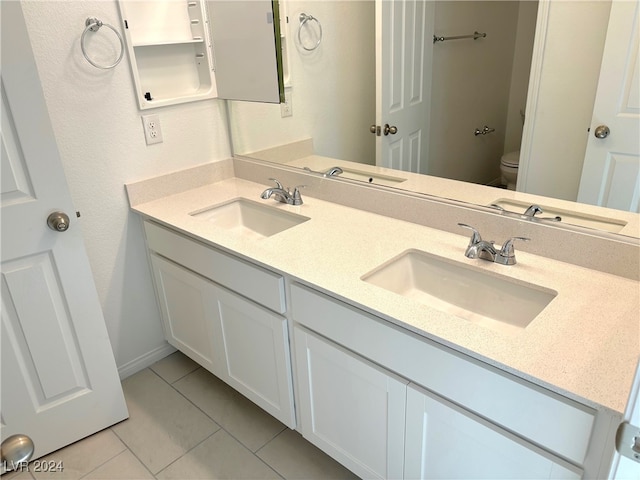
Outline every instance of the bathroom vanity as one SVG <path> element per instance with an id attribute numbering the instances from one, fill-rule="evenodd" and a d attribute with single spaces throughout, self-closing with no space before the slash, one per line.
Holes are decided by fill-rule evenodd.
<path id="1" fill-rule="evenodd" d="M 590 251 L 601 244 L 621 251 L 631 268 L 609 271 L 596 261 L 594 266 L 552 258 L 563 254 L 563 231 L 514 219 L 501 219 L 499 245 L 510 236 L 526 234 L 537 247 L 532 251 L 516 249 L 517 265 L 507 266 L 464 257 L 469 235 L 456 225 L 458 221 L 482 227 L 499 217 L 474 209 L 391 191 L 381 192 L 395 202 L 418 202 L 423 210 L 443 212 L 438 222 L 450 224 L 446 230 L 346 206 L 356 196 L 363 203 L 379 205 L 378 191 L 281 167 L 249 165 L 237 158 L 126 186 L 132 209 L 142 217 L 156 291 L 167 341 L 358 475 L 365 478 L 606 478 L 613 462 L 615 433 L 623 417 L 638 360 L 640 294 L 633 266 L 638 264 L 640 251 L 637 245 L 588 236 L 570 248 Z M 259 196 L 270 184 L 268 176 L 280 178 L 286 185 L 306 184 L 302 205 L 292 206 Z M 486 288 L 482 296 L 473 298 L 474 285 L 464 285 L 460 278 L 474 278 Z M 438 277 L 438 282 L 411 284 L 418 277 Z M 510 315 L 488 307 L 502 300 Z M 446 293 L 437 290 L 452 276 Z M 408 288 L 393 289 L 404 281 Z"/>

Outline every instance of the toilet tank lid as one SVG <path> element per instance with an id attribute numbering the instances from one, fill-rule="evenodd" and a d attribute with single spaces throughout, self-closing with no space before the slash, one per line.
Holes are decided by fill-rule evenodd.
<path id="1" fill-rule="evenodd" d="M 508 166 L 519 166 L 520 151 L 514 151 L 506 154 L 502 156 L 501 161 L 502 164 Z"/>

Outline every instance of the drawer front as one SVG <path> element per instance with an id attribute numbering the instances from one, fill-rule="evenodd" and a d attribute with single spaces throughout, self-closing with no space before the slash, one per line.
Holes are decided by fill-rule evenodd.
<path id="1" fill-rule="evenodd" d="M 579 464 L 584 462 L 594 423 L 595 411 L 475 360 L 412 334 L 360 310 L 295 283 L 291 288 L 293 320 L 404 377 L 527 439 Z"/>
<path id="2" fill-rule="evenodd" d="M 161 226 L 145 221 L 144 225 L 148 247 L 153 251 L 169 259 L 274 311 L 280 313 L 284 313 L 286 309 L 284 290 L 284 281 L 282 276 L 259 267 L 173 232 Z"/>

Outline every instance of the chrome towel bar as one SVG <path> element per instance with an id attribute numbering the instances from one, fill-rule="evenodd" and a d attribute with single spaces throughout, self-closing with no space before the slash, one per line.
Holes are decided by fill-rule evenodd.
<path id="1" fill-rule="evenodd" d="M 482 33 L 475 31 L 473 34 L 469 35 L 452 36 L 446 37 L 433 35 L 433 43 L 446 41 L 448 40 L 467 39 L 471 39 L 476 40 L 480 38 L 484 38 L 488 35 L 486 33 Z"/>

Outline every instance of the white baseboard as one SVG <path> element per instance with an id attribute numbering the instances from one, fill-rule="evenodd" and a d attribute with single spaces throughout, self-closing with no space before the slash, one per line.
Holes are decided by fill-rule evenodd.
<path id="1" fill-rule="evenodd" d="M 120 380 L 122 380 L 148 367 L 154 363 L 171 354 L 177 350 L 174 347 L 167 343 L 164 344 L 117 368 Z"/>

